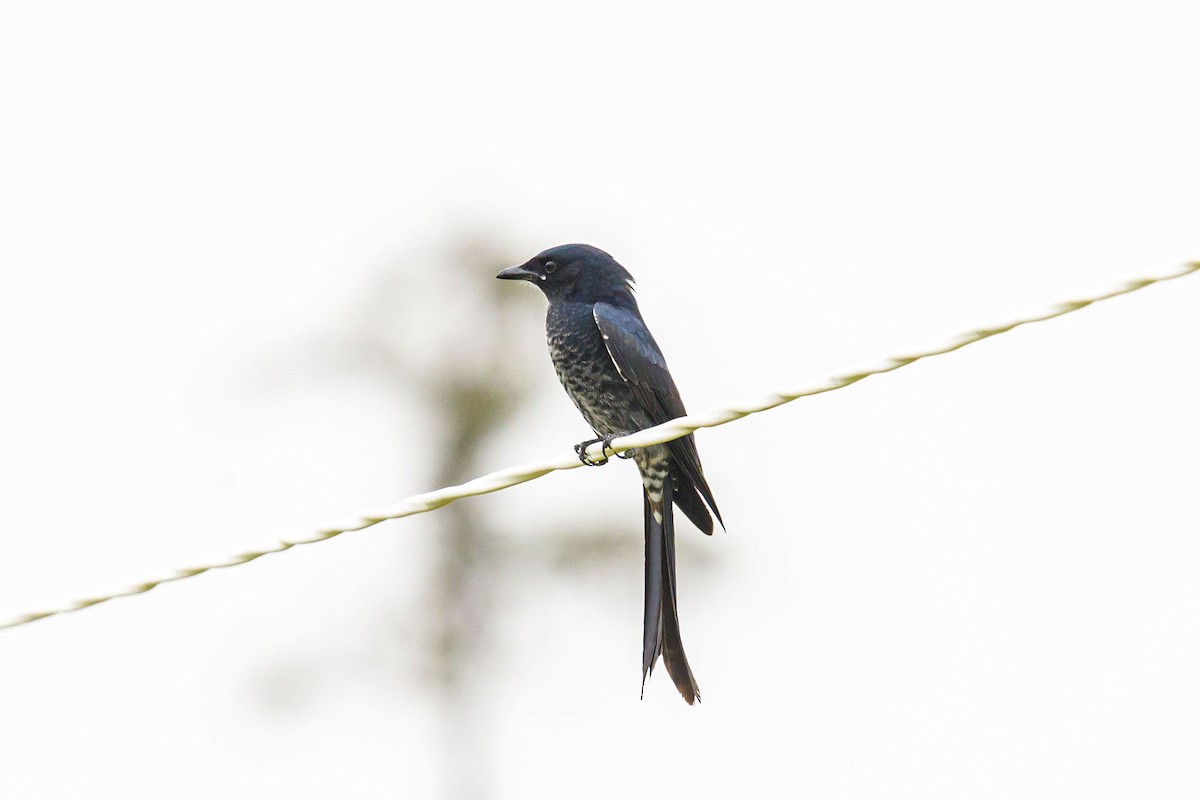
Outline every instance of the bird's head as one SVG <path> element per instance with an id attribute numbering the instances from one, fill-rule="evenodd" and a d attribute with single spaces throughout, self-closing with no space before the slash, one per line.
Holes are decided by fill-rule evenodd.
<path id="1" fill-rule="evenodd" d="M 608 302 L 617 305 L 626 305 L 634 301 L 632 291 L 633 277 L 606 252 L 586 244 L 567 244 L 545 250 L 523 264 L 502 270 L 496 277 L 501 279 L 530 281 L 540 288 L 551 302 L 559 300 L 593 303 Z"/>

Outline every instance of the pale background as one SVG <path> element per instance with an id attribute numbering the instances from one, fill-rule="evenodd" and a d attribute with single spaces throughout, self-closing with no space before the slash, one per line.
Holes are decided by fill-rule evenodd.
<path id="1" fill-rule="evenodd" d="M 701 411 L 928 344 L 1200 257 L 1200 136 L 1194 3 L 1165 3 L 515 4 L 7 3 L 0 12 L 0 617 L 116 587 L 435 487 L 437 397 L 383 386 L 341 341 L 371 297 L 384 297 L 388 332 L 426 378 L 471 358 L 495 268 L 568 240 L 608 249 L 639 278 L 643 308 L 692 410 Z M 680 568 L 682 629 L 705 702 L 686 708 L 662 673 L 639 702 L 641 513 L 632 466 L 575 471 L 467 503 L 508 536 L 535 538 L 601 523 L 630 537 L 630 557 L 568 573 L 502 570 L 466 717 L 453 727 L 418 669 L 424 640 L 414 635 L 438 515 L 405 520 L 0 635 L 0 794 L 7 798 L 414 797 L 1194 797 L 1200 794 L 1200 511 L 1198 507 L 1200 277 L 1191 277 L 698 436 L 730 532 L 707 539 L 681 524 L 692 555 Z M 529 395 L 483 446 L 474 473 L 561 452 L 588 433 L 556 383 L 541 341 L 542 301 L 529 286 L 496 285 L 519 295 L 511 334 L 485 352 L 495 369 L 520 363 Z M 455 782 L 454 752 L 474 754 L 471 780 Z M 473 247 L 495 255 L 458 269 L 455 254 Z M 418 288 L 377 295 L 380 274 Z"/>

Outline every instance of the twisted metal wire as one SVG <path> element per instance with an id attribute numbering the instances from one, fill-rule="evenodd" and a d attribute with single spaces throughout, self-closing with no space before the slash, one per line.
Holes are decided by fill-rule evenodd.
<path id="1" fill-rule="evenodd" d="M 1109 292 L 1060 304 L 1047 311 L 1002 325 L 967 332 L 940 346 L 908 355 L 888 358 L 859 370 L 835 376 L 818 382 L 764 395 L 757 399 L 705 413 L 685 416 L 614 440 L 606 454 L 601 443 L 592 444 L 585 452 L 593 460 L 624 450 L 668 442 L 703 428 L 714 427 L 806 397 L 844 388 L 871 376 L 888 373 L 919 361 L 952 352 L 1019 327 L 1058 318 L 1094 304 L 1200 271 L 1200 262 L 1193 262 L 1167 273 L 1131 281 Z M 411 496 L 392 505 L 363 512 L 351 518 L 295 537 L 201 565 L 179 569 L 168 575 L 141 582 L 111 593 L 80 599 L 55 608 L 22 614 L 0 621 L 0 629 L 11 628 L 100 604 L 118 598 L 141 594 L 159 586 L 200 575 L 211 570 L 229 568 L 298 546 L 323 541 L 345 533 L 362 530 L 384 521 L 429 512 L 460 499 L 502 490 L 543 476 L 554 471 L 574 469 L 583 466 L 577 454 L 571 453 L 496 471 L 461 484 Z"/>

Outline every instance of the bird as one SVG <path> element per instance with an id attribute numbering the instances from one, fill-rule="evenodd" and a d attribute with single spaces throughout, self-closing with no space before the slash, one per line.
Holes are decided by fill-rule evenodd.
<path id="1" fill-rule="evenodd" d="M 598 437 L 574 446 L 582 462 L 593 467 L 607 463 L 612 439 L 686 415 L 684 404 L 662 353 L 639 311 L 632 275 L 607 252 L 586 244 L 566 244 L 547 249 L 523 264 L 502 270 L 497 279 L 531 281 L 547 298 L 546 333 L 551 362 L 567 394 Z M 678 617 L 675 554 L 674 506 L 678 507 L 701 532 L 712 535 L 714 515 L 724 530 L 724 523 L 704 474 L 692 434 L 665 444 L 647 446 L 616 455 L 633 459 L 641 475 L 645 540 L 645 582 L 642 666 L 642 691 L 660 656 L 681 697 L 691 706 L 701 697 L 683 647 Z M 603 441 L 602 457 L 589 459 L 586 447 Z"/>

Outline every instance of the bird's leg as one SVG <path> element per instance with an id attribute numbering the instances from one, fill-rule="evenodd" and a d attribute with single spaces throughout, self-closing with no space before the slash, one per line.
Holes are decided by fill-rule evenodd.
<path id="1" fill-rule="evenodd" d="M 602 449 L 601 460 L 592 460 L 587 454 L 586 450 L 593 444 L 603 442 L 605 437 L 599 437 L 594 439 L 581 442 L 574 445 L 574 449 L 580 460 L 585 466 L 602 466 L 608 462 L 607 454 Z M 608 449 L 606 444 L 605 450 Z"/>
<path id="2" fill-rule="evenodd" d="M 628 459 L 632 457 L 632 450 L 621 453 L 613 451 L 612 444 L 614 439 L 628 435 L 628 431 L 623 433 L 607 434 L 603 436 L 576 444 L 574 448 L 582 463 L 588 466 L 601 466 L 607 463 L 609 459 L 609 451 L 621 459 Z M 596 443 L 603 443 L 601 460 L 592 460 L 586 453 L 587 448 Z"/>
<path id="3" fill-rule="evenodd" d="M 612 443 L 615 438 L 619 438 L 630 434 L 628 432 L 617 434 L 610 434 L 603 437 L 604 448 L 606 453 L 612 449 Z M 625 460 L 629 459 L 633 457 L 633 449 L 620 452 L 613 451 L 615 456 L 620 459 Z"/>

